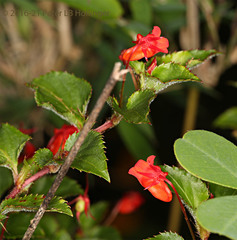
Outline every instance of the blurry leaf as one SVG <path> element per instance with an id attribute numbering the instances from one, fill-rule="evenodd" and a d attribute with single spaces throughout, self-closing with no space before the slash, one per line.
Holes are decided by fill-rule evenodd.
<path id="1" fill-rule="evenodd" d="M 148 240 L 184 240 L 183 238 L 176 233 L 168 232 L 163 232 L 165 233 L 160 233 L 160 234 L 155 236 L 151 238 L 145 239 Z"/>
<path id="2" fill-rule="evenodd" d="M 25 144 L 30 138 L 29 136 L 24 134 L 18 130 L 14 127 L 9 125 L 10 124 L 2 124 L 0 128 L 0 166 L 3 166 L 8 168 L 12 170 L 14 177 L 16 177 L 18 172 L 17 168 L 18 164 L 18 158 Z"/>
<path id="3" fill-rule="evenodd" d="M 81 229 L 82 227 L 83 231 L 91 231 L 92 228 L 99 224 L 104 217 L 108 208 L 108 203 L 102 201 L 92 205 L 89 210 L 93 218 L 88 214 L 88 216 L 85 215 L 85 213 L 82 213 L 80 217 Z"/>
<path id="4" fill-rule="evenodd" d="M 185 14 L 186 10 L 186 6 L 182 1 L 172 0 L 167 0 L 165 1 L 152 1 L 152 8 L 155 13 L 154 15 L 157 17 L 157 21 L 162 23 L 163 28 L 168 32 L 174 32 L 179 31 L 181 27 L 185 26 L 186 22 L 186 16 Z"/>
<path id="5" fill-rule="evenodd" d="M 219 54 L 216 50 L 199 50 L 195 49 L 197 50 L 191 50 L 174 52 L 170 54 L 165 55 L 156 57 L 157 61 L 157 65 L 159 65 L 163 63 L 167 63 L 171 62 L 179 64 L 186 67 L 186 68 L 191 69 L 198 66 L 204 62 L 206 60 Z"/>
<path id="6" fill-rule="evenodd" d="M 229 188 L 222 186 L 212 183 L 209 183 L 209 189 L 210 191 L 214 196 L 215 197 L 228 196 L 237 195 L 237 189 Z"/>
<path id="7" fill-rule="evenodd" d="M 220 185 L 232 188 L 237 188 L 237 166 L 236 162 L 237 156 L 237 148 L 235 145 L 224 138 L 214 133 L 202 130 L 193 130 L 195 131 L 190 131 L 185 134 L 182 139 L 175 140 L 174 148 L 175 154 L 178 161 L 182 167 L 195 176 L 207 181 Z"/>
<path id="8" fill-rule="evenodd" d="M 237 196 L 224 196 L 226 197 L 222 197 L 211 199 L 201 204 L 198 208 L 196 213 L 197 219 L 200 225 L 204 228 L 211 232 L 220 234 L 235 240 L 237 239 Z"/>
<path id="9" fill-rule="evenodd" d="M 9 216 L 7 224 L 7 232 L 5 232 L 4 237 L 4 239 L 22 239 L 23 236 L 35 214 L 27 213 L 21 213 L 17 212 L 19 213 L 11 213 Z M 44 237 L 45 235 L 43 230 L 39 225 L 33 234 L 32 239 L 37 238 L 45 239 Z M 0 228 L 1 230 L 1 225 Z"/>
<path id="10" fill-rule="evenodd" d="M 37 211 L 44 199 L 44 195 L 34 195 L 30 194 L 32 195 L 27 195 L 23 197 L 17 197 L 12 199 L 12 198 L 4 200 L 2 202 L 0 205 L 0 213 L 5 215 L 12 212 L 17 212 L 21 211 L 26 212 Z M 66 201 L 59 197 L 54 197 L 49 204 L 49 205 L 46 211 L 49 212 L 57 212 L 66 214 L 72 217 L 72 213 Z"/>
<path id="11" fill-rule="evenodd" d="M 40 167 L 41 168 L 42 168 L 53 160 L 53 154 L 49 149 L 45 148 L 41 149 L 40 149 L 36 151 L 33 157 L 33 161 L 37 163 Z"/>
<path id="12" fill-rule="evenodd" d="M 0 174 L 1 178 L 0 185 L 0 199 L 2 195 L 12 186 L 13 182 L 12 174 L 11 173 L 9 169 L 2 167 L 0 167 Z"/>
<path id="13" fill-rule="evenodd" d="M 84 192 L 80 185 L 77 182 L 77 181 L 70 178 L 66 176 L 63 180 L 56 192 L 56 195 L 61 197 L 64 198 L 75 196 L 82 194 Z M 48 191 L 52 185 L 56 177 L 57 176 L 45 176 L 35 181 L 35 182 L 31 188 L 31 193 L 36 194 L 47 194 Z"/>
<path id="14" fill-rule="evenodd" d="M 83 238 L 78 238 L 81 240 L 86 240 L 90 239 L 97 240 L 121 240 L 121 238 L 119 232 L 114 228 L 110 226 L 97 226 L 87 232 L 86 236 Z"/>
<path id="15" fill-rule="evenodd" d="M 144 62 L 140 61 L 130 61 L 129 64 L 134 70 L 136 74 L 145 73 L 145 66 Z"/>
<path id="16" fill-rule="evenodd" d="M 207 200 L 209 197 L 208 190 L 204 182 L 182 169 L 180 169 L 176 167 L 165 166 L 161 166 L 162 171 L 168 172 L 167 180 L 168 178 L 172 183 L 182 199 L 183 199 L 185 203 L 195 210 L 202 202 Z"/>
<path id="17" fill-rule="evenodd" d="M 154 148 L 154 144 L 155 138 L 153 129 L 151 125 L 144 124 L 138 125 L 128 123 L 124 121 L 121 121 L 117 127 L 119 133 L 128 150 L 131 152 L 136 159 L 145 159 L 149 156 L 156 153 L 156 151 Z"/>
<path id="18" fill-rule="evenodd" d="M 153 70 L 151 75 L 154 77 L 158 78 L 158 80 L 164 83 L 165 83 L 176 80 L 177 81 L 200 81 L 200 80 L 197 76 L 192 73 L 185 67 L 179 64 L 174 63 L 170 62 L 171 63 L 163 63 L 158 66 Z"/>
<path id="19" fill-rule="evenodd" d="M 82 79 L 75 77 L 75 76 L 65 72 L 51 72 L 47 74 L 33 80 L 34 81 L 28 85 L 35 90 L 35 99 L 38 106 L 41 106 L 54 112 L 73 125 L 77 126 L 80 130 L 85 122 L 85 116 L 87 108 L 91 95 L 91 87 L 89 83 Z"/>
<path id="20" fill-rule="evenodd" d="M 132 13 L 133 19 L 139 22 L 143 23 L 147 25 L 151 25 L 152 17 L 152 11 L 151 7 L 150 2 L 149 0 L 132 0 L 129 2 Z"/>
<path id="21" fill-rule="evenodd" d="M 155 96 L 154 92 L 149 90 L 144 90 L 146 91 L 137 91 L 132 94 L 129 98 L 127 104 L 121 108 L 120 108 L 118 103 L 116 99 L 111 97 L 108 100 L 108 104 L 112 107 L 114 111 L 122 115 L 127 122 L 139 124 L 142 123 L 149 123 L 149 121 L 147 117 L 149 113 L 149 107 Z"/>
<path id="22" fill-rule="evenodd" d="M 91 173 L 103 178 L 108 181 L 110 182 L 110 180 L 106 159 L 107 161 L 107 159 L 104 152 L 105 145 L 104 147 L 102 136 L 100 133 L 94 131 L 90 131 L 88 135 L 82 145 L 76 157 L 71 166 L 72 168 L 76 168 L 77 170 L 86 172 Z M 74 132 L 67 140 L 64 149 L 69 152 L 73 145 L 76 141 L 79 135 L 79 133 L 75 134 Z"/>
<path id="23" fill-rule="evenodd" d="M 81 1 L 75 0 L 53 0 L 59 2 L 63 2 L 67 4 L 72 7 L 82 10 L 84 12 L 75 12 L 74 15 L 77 16 L 90 16 L 99 19 L 107 20 L 112 19 L 116 19 L 120 17 L 123 13 L 123 10 L 121 5 L 119 1 L 117 0 L 108 0 L 104 1 L 90 0 L 79 0 Z"/>
<path id="24" fill-rule="evenodd" d="M 51 240 L 70 240 L 72 239 L 70 235 L 67 231 L 66 229 L 61 229 L 57 231 L 54 235 L 55 236 L 52 236 Z"/>
<path id="25" fill-rule="evenodd" d="M 237 107 L 233 107 L 227 110 L 219 116 L 218 117 L 214 122 L 214 126 L 217 127 L 225 129 L 233 129 L 233 130 L 237 129 Z"/>

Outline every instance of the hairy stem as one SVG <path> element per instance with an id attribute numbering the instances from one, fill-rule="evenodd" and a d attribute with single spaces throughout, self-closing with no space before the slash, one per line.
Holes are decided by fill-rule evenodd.
<path id="1" fill-rule="evenodd" d="M 6 199 L 13 198 L 18 194 L 28 185 L 33 182 L 42 177 L 50 172 L 50 168 L 48 167 L 46 167 L 44 168 L 29 178 L 25 180 L 25 181 L 21 186 L 17 186 L 17 184 L 10 193 L 10 194 L 6 196 Z"/>
<path id="2" fill-rule="evenodd" d="M 31 223 L 28 228 L 23 237 L 23 240 L 29 240 L 34 232 L 39 222 L 43 216 L 47 207 L 61 183 L 63 179 L 68 171 L 78 152 L 87 135 L 94 124 L 104 104 L 111 92 L 115 85 L 117 81 L 119 81 L 123 74 L 127 73 L 127 70 L 120 70 L 121 66 L 121 63 L 115 63 L 113 71 L 93 109 L 87 120 L 80 133 L 77 140 L 68 155 L 64 163 L 61 167 L 57 175 L 55 180 L 35 216 L 31 221 Z"/>
<path id="3" fill-rule="evenodd" d="M 181 200 L 177 191 L 171 182 L 167 179 L 164 180 L 171 186 L 175 193 L 177 197 L 182 211 L 184 215 L 185 220 L 187 224 L 191 235 L 193 240 L 196 240 L 195 235 L 193 231 L 192 227 L 189 220 L 184 206 Z"/>

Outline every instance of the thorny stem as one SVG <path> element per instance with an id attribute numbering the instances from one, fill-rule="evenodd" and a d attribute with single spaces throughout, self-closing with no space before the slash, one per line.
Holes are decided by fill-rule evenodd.
<path id="1" fill-rule="evenodd" d="M 20 186 L 16 185 L 10 193 L 10 194 L 6 196 L 6 199 L 13 198 L 19 193 L 20 193 L 22 189 L 23 189 L 28 185 L 33 182 L 47 174 L 50 173 L 50 168 L 48 167 L 46 167 L 44 168 L 29 178 L 25 180 L 25 182 Z"/>
<path id="2" fill-rule="evenodd" d="M 177 191 L 173 185 L 172 182 L 171 182 L 167 179 L 164 180 L 171 186 L 175 193 L 177 197 L 182 211 L 184 215 L 185 220 L 187 224 L 191 235 L 193 240 L 196 240 L 195 235 L 192 228 L 189 220 L 184 206 L 181 200 Z"/>
<path id="3" fill-rule="evenodd" d="M 79 135 L 77 140 L 69 153 L 64 163 L 61 167 L 57 175 L 55 180 L 41 205 L 34 218 L 31 222 L 22 240 L 29 240 L 33 234 L 39 222 L 43 216 L 47 207 L 61 183 L 63 179 L 68 171 L 78 152 L 87 135 L 94 124 L 104 104 L 111 92 L 115 85 L 117 81 L 119 81 L 122 76 L 128 72 L 127 70 L 120 70 L 122 63 L 115 63 L 113 71 L 102 92 L 86 122 L 81 131 Z"/>

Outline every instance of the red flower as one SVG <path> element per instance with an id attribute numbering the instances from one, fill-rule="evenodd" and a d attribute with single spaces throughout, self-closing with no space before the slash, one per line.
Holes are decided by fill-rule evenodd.
<path id="1" fill-rule="evenodd" d="M 157 65 L 157 61 L 156 58 L 154 58 L 147 70 L 147 71 L 150 75 L 154 69 Z"/>
<path id="2" fill-rule="evenodd" d="M 32 142 L 27 141 L 18 159 L 18 162 L 19 164 L 23 162 L 24 159 L 28 159 L 32 157 L 33 157 L 34 154 L 36 150 L 35 146 L 31 143 Z M 31 134 L 35 132 L 35 129 L 27 129 L 19 128 L 20 131 L 25 134 Z"/>
<path id="3" fill-rule="evenodd" d="M 168 53 L 168 49 L 167 49 L 169 45 L 168 39 L 163 37 L 160 37 L 161 31 L 159 27 L 158 26 L 154 26 L 153 31 L 146 36 L 143 36 L 140 34 L 137 35 L 137 40 L 132 42 L 137 44 L 136 45 L 128 49 L 122 51 L 119 57 L 119 59 L 123 61 L 124 62 L 127 66 L 129 62 L 132 61 L 138 60 L 144 58 L 148 61 L 148 57 L 149 58 L 153 56 L 159 52 Z"/>
<path id="4" fill-rule="evenodd" d="M 64 148 L 66 141 L 70 135 L 71 135 L 75 132 L 76 132 L 80 131 L 74 126 L 70 125 L 62 125 L 64 126 L 60 129 L 54 129 L 54 134 L 55 134 L 50 140 L 47 146 L 47 148 L 49 148 L 52 152 L 54 156 L 59 150 L 64 150 Z"/>
<path id="5" fill-rule="evenodd" d="M 140 193 L 138 192 L 133 191 L 126 193 L 118 203 L 117 205 L 118 209 L 118 212 L 122 214 L 128 214 L 133 212 L 137 209 L 144 203 L 144 199 Z"/>
<path id="6" fill-rule="evenodd" d="M 135 166 L 130 169 L 128 173 L 136 177 L 140 183 L 144 188 L 149 190 L 154 197 L 161 200 L 165 202 L 170 202 L 172 199 L 172 194 L 169 188 L 165 182 L 167 180 L 166 177 L 169 174 L 166 172 L 162 172 L 160 167 L 154 165 L 154 160 L 155 156 L 151 154 L 151 156 L 147 158 L 147 162 L 143 160 L 139 160 L 135 165 Z"/>

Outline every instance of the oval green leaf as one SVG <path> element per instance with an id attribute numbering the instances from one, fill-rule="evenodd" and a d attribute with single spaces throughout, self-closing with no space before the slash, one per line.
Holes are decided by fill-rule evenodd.
<path id="1" fill-rule="evenodd" d="M 222 137 L 214 133 L 208 131 L 200 130 L 193 130 L 195 131 L 190 131 L 185 134 L 182 139 L 175 140 L 174 148 L 175 154 L 178 161 L 182 167 L 192 174 L 203 179 L 203 180 L 218 184 L 224 186 L 232 188 L 237 188 L 237 148 L 234 144 Z"/>
<path id="2" fill-rule="evenodd" d="M 226 197 L 222 197 L 211 199 L 201 204 L 198 208 L 196 213 L 197 219 L 200 225 L 204 228 L 211 232 L 220 234 L 230 238 L 233 239 L 237 240 L 237 196 L 224 196 Z"/>
<path id="3" fill-rule="evenodd" d="M 175 233 L 171 232 L 163 232 L 165 233 L 160 233 L 160 234 L 151 238 L 145 239 L 148 240 L 185 240 L 182 237 Z"/>

